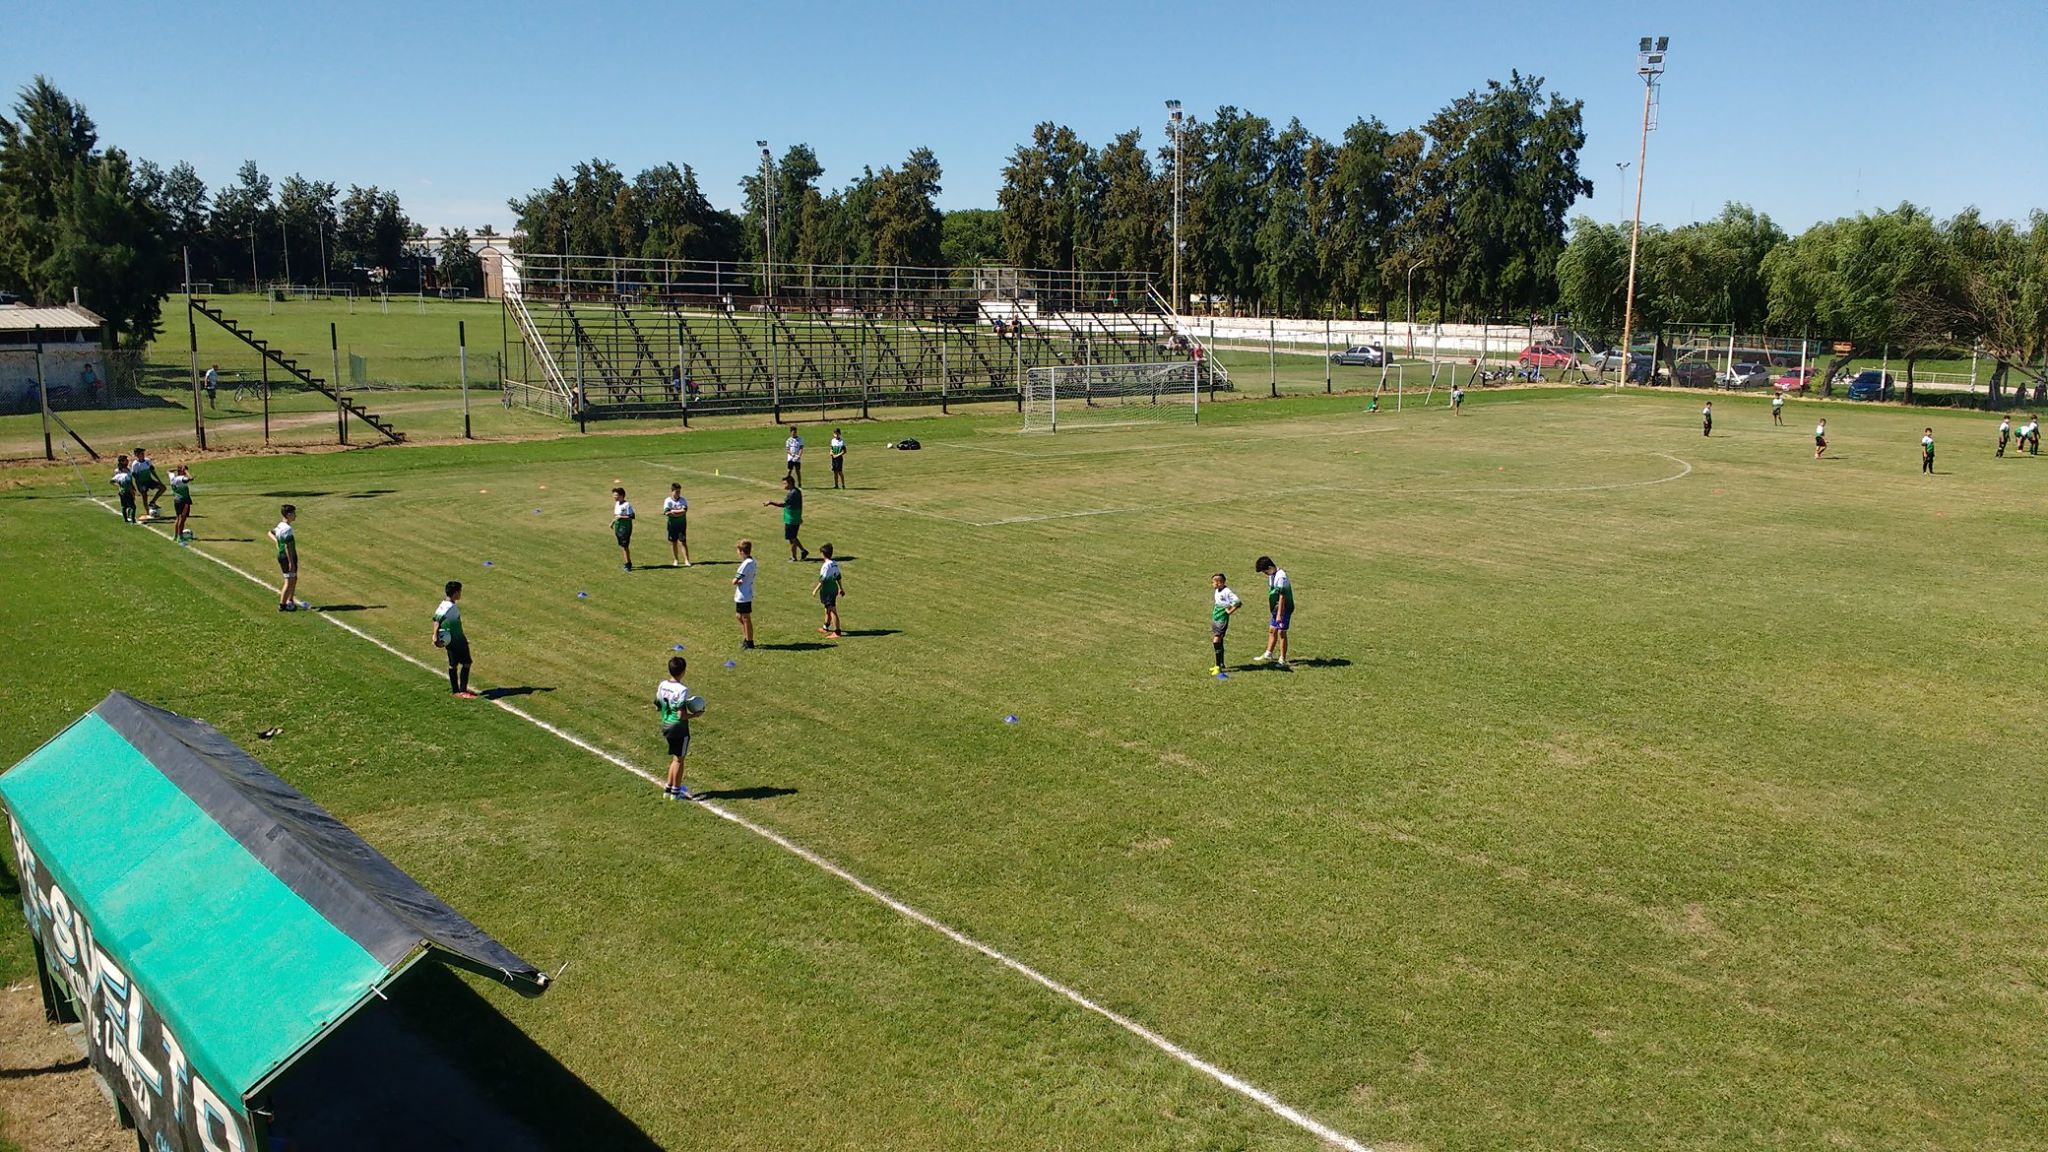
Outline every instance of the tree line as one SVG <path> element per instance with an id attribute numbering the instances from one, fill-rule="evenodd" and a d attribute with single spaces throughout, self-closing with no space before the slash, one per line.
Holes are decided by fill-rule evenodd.
<path id="1" fill-rule="evenodd" d="M 1671 229 L 1645 226 L 1638 243 L 1634 330 L 1645 335 L 1682 322 L 1728 325 L 1740 333 L 1810 336 L 1851 344 L 1854 352 L 1838 353 L 1823 382 L 1852 357 L 1888 348 L 1906 362 L 1909 389 L 1913 362 L 1927 353 L 1979 354 L 1992 361 L 1991 396 L 1996 402 L 2011 370 L 2041 363 L 2048 354 L 2048 213 L 2034 211 L 2025 225 L 1985 219 L 1973 208 L 1942 221 L 1909 202 L 1891 210 L 1821 221 L 1794 237 L 1746 205 L 1730 204 L 1715 219 Z M 1630 229 L 1581 216 L 1558 264 L 1558 302 L 1581 331 L 1610 336 L 1622 328 Z"/>

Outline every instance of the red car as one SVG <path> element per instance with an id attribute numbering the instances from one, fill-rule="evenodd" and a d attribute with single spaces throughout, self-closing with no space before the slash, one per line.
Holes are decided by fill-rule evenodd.
<path id="1" fill-rule="evenodd" d="M 1543 368 L 1571 368 L 1577 365 L 1577 358 L 1570 349 L 1564 346 L 1555 344 L 1533 344 L 1522 349 L 1517 361 L 1524 366 Z"/>
<path id="2" fill-rule="evenodd" d="M 1805 392 L 1809 390 L 1817 370 L 1809 368 L 1789 370 L 1777 377 L 1772 384 L 1777 392 Z"/>

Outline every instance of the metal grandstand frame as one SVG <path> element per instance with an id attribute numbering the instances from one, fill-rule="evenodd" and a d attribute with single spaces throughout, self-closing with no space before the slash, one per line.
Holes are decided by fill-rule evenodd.
<path id="1" fill-rule="evenodd" d="M 1007 400 L 1022 404 L 1024 374 L 1034 367 L 1192 360 L 1211 392 L 1229 387 L 1228 374 L 1206 354 L 1193 327 L 1175 316 L 1144 274 L 1068 270 L 775 265 L 772 295 L 765 290 L 767 268 L 760 263 L 651 260 L 527 253 L 507 261 L 504 281 L 506 402 L 579 418 L 680 417 L 734 412 L 819 413 L 881 405 Z"/>

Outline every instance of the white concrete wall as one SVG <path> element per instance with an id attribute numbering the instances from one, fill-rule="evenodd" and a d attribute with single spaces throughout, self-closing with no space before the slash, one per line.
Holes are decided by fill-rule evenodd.
<path id="1" fill-rule="evenodd" d="M 1399 358 L 1414 357 L 1428 359 L 1433 345 L 1441 357 L 1469 359 L 1483 354 L 1489 360 L 1512 360 L 1530 343 L 1548 342 L 1556 333 L 1550 326 L 1434 325 L 1417 323 L 1411 332 L 1406 322 L 1331 321 L 1326 331 L 1324 321 L 1304 319 L 1187 316 L 1181 319 L 1186 330 L 1208 344 L 1225 348 L 1266 350 L 1270 338 L 1277 352 L 1317 354 L 1339 351 L 1353 344 L 1368 343 L 1391 347 Z"/>

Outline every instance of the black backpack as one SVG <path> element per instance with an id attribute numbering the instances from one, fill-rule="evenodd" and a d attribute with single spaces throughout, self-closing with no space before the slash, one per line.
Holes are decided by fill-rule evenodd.
<path id="1" fill-rule="evenodd" d="M 896 446 L 899 450 L 912 451 L 921 449 L 921 444 L 915 439 L 905 439 L 898 442 Z"/>

